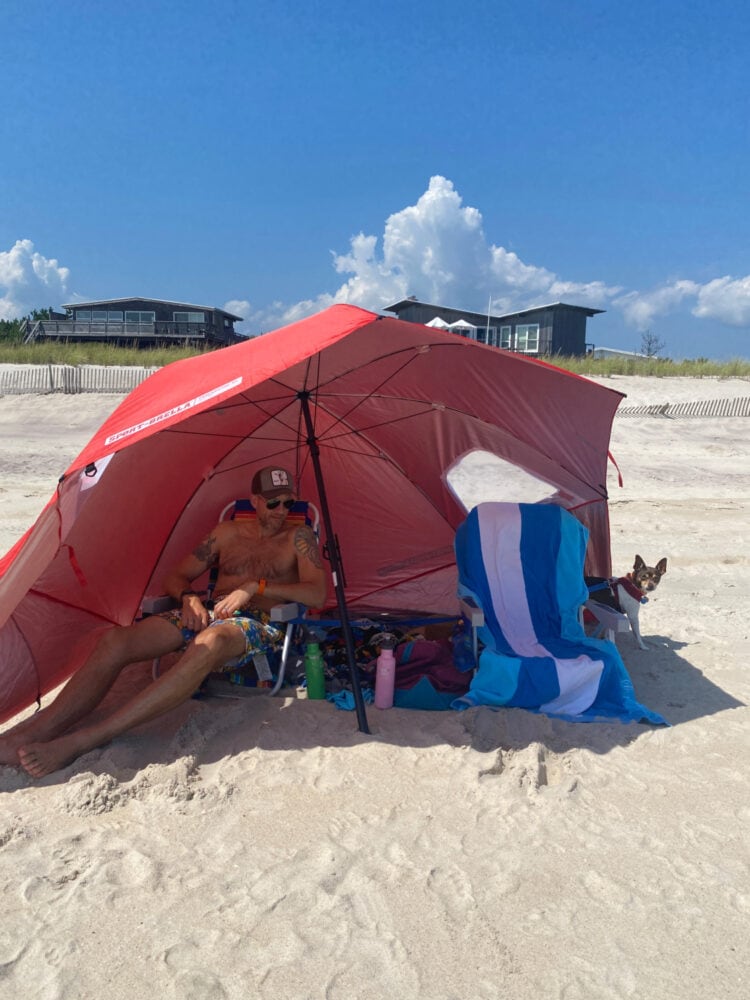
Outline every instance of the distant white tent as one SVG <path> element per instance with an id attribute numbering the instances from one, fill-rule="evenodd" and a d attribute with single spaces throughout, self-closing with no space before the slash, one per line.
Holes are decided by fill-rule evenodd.
<path id="1" fill-rule="evenodd" d="M 449 330 L 465 337 L 476 338 L 477 328 L 463 319 L 459 319 L 448 327 Z"/>
<path id="2" fill-rule="evenodd" d="M 445 330 L 450 329 L 450 325 L 440 317 L 436 316 L 436 317 L 426 324 L 425 325 L 429 327 L 434 328 Z"/>

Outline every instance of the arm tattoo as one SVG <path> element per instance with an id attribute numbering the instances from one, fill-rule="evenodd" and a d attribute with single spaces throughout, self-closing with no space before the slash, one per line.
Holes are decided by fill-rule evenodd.
<path id="1" fill-rule="evenodd" d="M 210 535 L 198 544 L 193 553 L 194 556 L 208 567 L 218 564 L 218 551 L 216 547 L 216 540 L 214 536 Z"/>
<path id="2" fill-rule="evenodd" d="M 317 569 L 322 567 L 320 552 L 315 534 L 309 526 L 301 526 L 296 529 L 294 537 L 294 544 L 297 551 L 302 555 L 308 558 Z"/>

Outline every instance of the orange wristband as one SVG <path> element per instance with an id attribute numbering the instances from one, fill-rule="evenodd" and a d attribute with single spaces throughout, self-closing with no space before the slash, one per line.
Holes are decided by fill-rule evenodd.
<path id="1" fill-rule="evenodd" d="M 262 596 L 266 588 L 266 584 L 267 582 L 265 578 L 258 580 L 258 587 L 256 591 L 256 596 Z"/>

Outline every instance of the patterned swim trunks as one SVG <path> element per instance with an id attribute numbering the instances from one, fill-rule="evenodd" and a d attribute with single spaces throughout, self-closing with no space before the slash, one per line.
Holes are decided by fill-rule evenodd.
<path id="1" fill-rule="evenodd" d="M 252 609 L 248 612 L 225 619 L 213 619 L 213 613 L 209 612 L 211 620 L 208 628 L 228 623 L 241 629 L 245 637 L 245 652 L 222 666 L 219 671 L 237 670 L 252 663 L 254 656 L 260 653 L 269 654 L 281 648 L 284 640 L 284 630 L 272 625 L 268 613 L 259 609 Z M 181 631 L 184 642 L 179 652 L 183 652 L 198 632 L 182 627 L 180 608 L 162 612 L 157 616 L 171 623 Z"/>

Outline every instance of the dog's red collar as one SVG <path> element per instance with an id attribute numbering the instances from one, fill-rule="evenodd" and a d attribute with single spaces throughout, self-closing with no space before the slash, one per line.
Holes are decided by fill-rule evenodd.
<path id="1" fill-rule="evenodd" d="M 634 599 L 639 601 L 641 603 L 647 603 L 648 599 L 630 577 L 625 576 L 614 581 L 615 586 L 622 586 L 625 591 Z"/>

